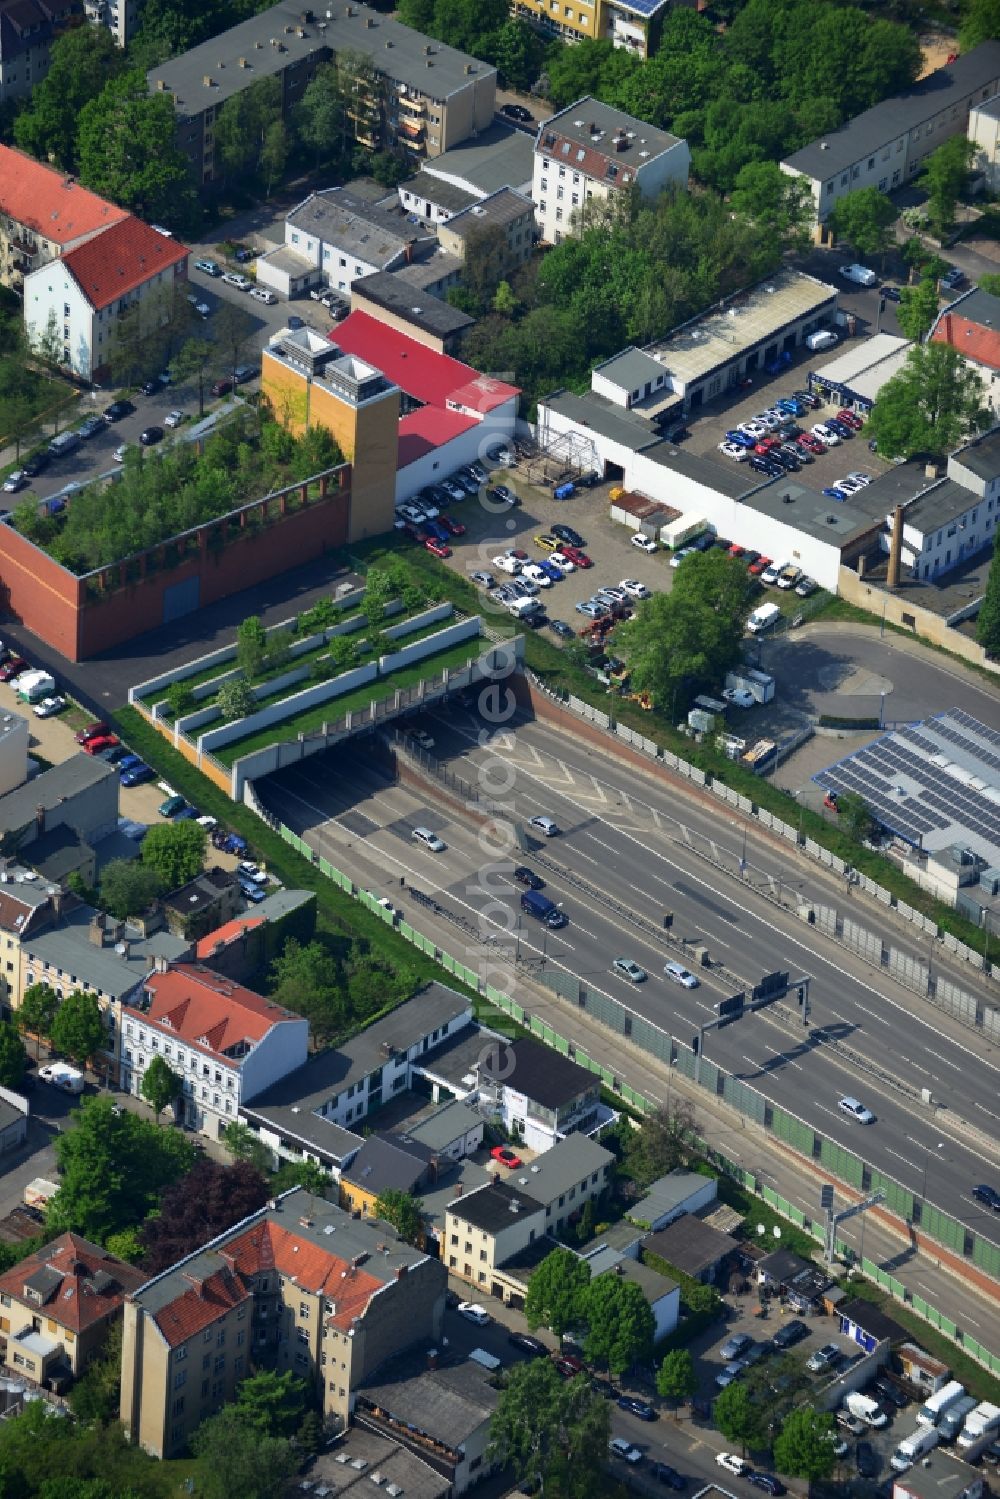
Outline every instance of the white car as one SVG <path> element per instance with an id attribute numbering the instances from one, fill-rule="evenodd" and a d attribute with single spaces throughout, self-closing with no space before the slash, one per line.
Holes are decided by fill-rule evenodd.
<path id="1" fill-rule="evenodd" d="M 430 519 L 437 519 L 440 513 L 439 508 L 422 494 L 407 502 L 421 513 L 423 518 Z"/>
<path id="2" fill-rule="evenodd" d="M 836 486 L 840 489 L 850 495 L 857 493 L 866 486 L 862 483 L 849 477 L 838 481 Z"/>
<path id="3" fill-rule="evenodd" d="M 874 272 L 859 264 L 855 263 L 839 267 L 840 274 L 855 283 L 865 287 L 871 287 L 877 285 L 878 279 Z"/>
<path id="4" fill-rule="evenodd" d="M 685 558 L 695 553 L 697 549 L 692 547 L 686 547 L 680 549 L 671 557 L 669 565 L 672 569 L 679 567 Z"/>
<path id="5" fill-rule="evenodd" d="M 549 561 L 556 565 L 562 572 L 569 573 L 576 570 L 576 564 L 571 561 L 565 554 L 560 551 L 555 551 L 549 554 Z"/>
<path id="6" fill-rule="evenodd" d="M 251 283 L 248 278 L 240 273 L 230 272 L 225 272 L 221 278 L 223 283 L 231 286 L 241 291 L 248 292 L 251 287 Z"/>
<path id="7" fill-rule="evenodd" d="M 644 584 L 634 579 L 623 579 L 618 586 L 628 597 L 639 599 L 645 599 L 651 596 L 650 591 Z"/>
<path id="8" fill-rule="evenodd" d="M 640 1449 L 621 1437 L 614 1437 L 609 1441 L 608 1448 L 611 1455 L 633 1465 L 641 1463 L 643 1455 Z"/>
<path id="9" fill-rule="evenodd" d="M 773 408 L 769 408 L 758 415 L 755 419 L 765 425 L 770 431 L 774 431 L 784 425 L 788 420 L 787 416 Z"/>
<path id="10" fill-rule="evenodd" d="M 521 563 L 516 559 L 505 554 L 491 558 L 493 567 L 512 576 L 518 575 L 521 571 Z"/>
<path id="11" fill-rule="evenodd" d="M 871 484 L 873 481 L 871 475 L 863 471 L 851 471 L 847 477 L 854 482 L 864 487 Z"/>
<path id="12" fill-rule="evenodd" d="M 275 293 L 264 287 L 256 286 L 250 289 L 249 296 L 268 305 L 272 305 L 276 304 L 278 299 Z"/>
<path id="13" fill-rule="evenodd" d="M 741 423 L 737 429 L 742 432 L 759 440 L 768 435 L 769 430 L 766 424 L 758 418 Z"/>
<path id="14" fill-rule="evenodd" d="M 129 444 L 123 443 L 114 450 L 113 457 L 114 461 L 120 463 L 124 463 L 128 450 Z"/>
<path id="15" fill-rule="evenodd" d="M 657 542 L 653 539 L 641 533 L 634 533 L 631 538 L 632 545 L 648 554 L 655 554 L 659 549 Z"/>
<path id="16" fill-rule="evenodd" d="M 737 1455 L 726 1452 L 717 1453 L 716 1462 L 728 1472 L 736 1476 L 741 1476 L 750 1469 L 751 1465 L 748 1461 Z"/>
<path id="17" fill-rule="evenodd" d="M 526 562 L 521 569 L 521 575 L 543 588 L 552 588 L 553 580 L 545 570 L 536 562 Z"/>
<path id="18" fill-rule="evenodd" d="M 835 431 L 823 423 L 817 423 L 811 429 L 812 435 L 829 447 L 840 445 L 841 439 Z"/>
<path id="19" fill-rule="evenodd" d="M 849 1096 L 845 1096 L 839 1100 L 838 1106 L 841 1110 L 861 1124 L 867 1125 L 876 1122 L 876 1116 L 856 1098 Z"/>
<path id="20" fill-rule="evenodd" d="M 665 964 L 664 973 L 669 979 L 683 987 L 691 989 L 699 987 L 699 980 L 679 963 L 672 961 Z"/>
<path id="21" fill-rule="evenodd" d="M 755 698 L 748 688 L 725 688 L 722 693 L 723 699 L 727 702 L 743 709 L 751 709 L 755 704 Z"/>
<path id="22" fill-rule="evenodd" d="M 268 874 L 251 861 L 243 860 L 237 866 L 240 874 L 253 883 L 260 885 L 268 884 Z"/>
<path id="23" fill-rule="evenodd" d="M 67 700 L 63 697 L 58 695 L 45 698 L 34 705 L 33 711 L 38 718 L 46 718 L 59 714 L 67 706 Z"/>
<path id="24" fill-rule="evenodd" d="M 179 410 L 174 410 L 165 415 L 163 423 L 165 427 L 172 429 L 179 427 L 185 419 L 185 414 Z"/>
<path id="25" fill-rule="evenodd" d="M 545 837 L 551 837 L 559 834 L 559 828 L 553 819 L 544 815 L 539 815 L 529 819 L 529 826 L 537 829 L 544 833 Z"/>
<path id="26" fill-rule="evenodd" d="M 458 1313 L 465 1318 L 478 1326 L 490 1325 L 491 1319 L 490 1315 L 483 1306 L 474 1303 L 460 1302 L 457 1308 Z"/>
<path id="27" fill-rule="evenodd" d="M 725 456 L 737 462 L 742 462 L 747 460 L 749 456 L 749 451 L 741 445 L 726 440 L 718 444 L 719 451 Z"/>
<path id="28" fill-rule="evenodd" d="M 780 575 L 788 564 L 783 562 L 773 562 L 761 575 L 761 583 L 766 586 L 774 585 L 777 582 Z"/>
<path id="29" fill-rule="evenodd" d="M 401 518 L 414 524 L 418 524 L 422 523 L 425 517 L 422 511 L 416 506 L 406 503 L 397 507 L 396 514 Z"/>

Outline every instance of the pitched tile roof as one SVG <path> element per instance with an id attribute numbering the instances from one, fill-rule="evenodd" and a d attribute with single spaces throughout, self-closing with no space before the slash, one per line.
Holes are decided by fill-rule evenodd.
<path id="1" fill-rule="evenodd" d="M 62 260 L 95 310 L 107 307 L 119 298 L 131 292 L 161 272 L 185 262 L 190 251 L 176 240 L 155 230 L 131 214 L 96 238 L 68 252 Z"/>
<path id="2" fill-rule="evenodd" d="M 241 1277 L 254 1275 L 265 1269 L 273 1268 L 283 1275 L 294 1278 L 299 1287 L 315 1294 L 322 1294 L 334 1303 L 335 1309 L 328 1324 L 346 1330 L 355 1318 L 363 1314 L 372 1296 L 383 1287 L 384 1282 L 347 1260 L 266 1218 L 226 1245 L 221 1253 Z"/>
<path id="3" fill-rule="evenodd" d="M 963 310 L 957 307 L 940 315 L 930 341 L 948 344 L 966 358 L 995 370 L 1000 370 L 1000 328 L 982 323 L 961 314 Z"/>
<path id="4" fill-rule="evenodd" d="M 200 965 L 177 963 L 164 972 L 149 974 L 144 985 L 144 1003 L 124 1007 L 127 1013 L 137 1019 L 178 1037 L 190 1045 L 230 1061 L 237 1061 L 281 1021 L 298 1021 L 300 1017 L 258 994 Z"/>
<path id="5" fill-rule="evenodd" d="M 128 217 L 127 211 L 93 194 L 63 173 L 5 145 L 0 145 L 0 212 L 52 244 L 65 245 L 83 237 L 92 235 Z"/>
<path id="6" fill-rule="evenodd" d="M 206 961 L 220 948 L 225 948 L 240 938 L 244 931 L 248 932 L 266 923 L 266 918 L 258 914 L 248 915 L 235 918 L 223 924 L 197 941 L 196 948 L 196 957 L 200 963 Z"/>
<path id="7" fill-rule="evenodd" d="M 77 1334 L 113 1314 L 122 1304 L 125 1294 L 136 1290 L 147 1278 L 143 1272 L 111 1255 L 98 1246 L 71 1232 L 67 1232 L 21 1261 L 0 1278 L 0 1293 L 23 1305 L 37 1305 L 46 1318 Z M 26 1285 L 34 1294 L 26 1294 Z"/>
<path id="8" fill-rule="evenodd" d="M 226 1266 L 200 1280 L 185 1275 L 190 1283 L 181 1294 L 153 1313 L 155 1323 L 171 1347 L 177 1347 L 210 1325 L 225 1313 L 251 1297 L 251 1288 L 241 1276 Z"/>

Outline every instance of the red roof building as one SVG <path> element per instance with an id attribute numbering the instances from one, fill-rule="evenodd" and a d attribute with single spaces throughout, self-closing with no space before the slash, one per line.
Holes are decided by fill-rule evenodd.
<path id="1" fill-rule="evenodd" d="M 949 344 L 971 362 L 993 371 L 1000 371 L 1000 298 L 973 285 L 940 313 L 931 331 L 930 341 Z"/>
<path id="2" fill-rule="evenodd" d="M 61 254 L 104 232 L 108 227 L 127 218 L 127 211 L 97 196 L 63 173 L 13 148 L 0 144 L 0 283 L 19 289 L 25 274 Z"/>
<path id="3" fill-rule="evenodd" d="M 431 406 L 425 406 L 409 413 L 399 420 L 398 468 L 402 469 L 453 440 L 457 436 L 479 425 L 474 418 L 455 412 Z"/>
<path id="4" fill-rule="evenodd" d="M 437 407 L 480 418 L 517 399 L 519 388 L 492 377 L 478 374 L 474 369 L 458 360 L 430 349 L 363 312 L 353 312 L 331 332 L 329 338 L 344 352 L 358 356 L 379 370 L 408 396 L 423 405 Z"/>
<path id="5" fill-rule="evenodd" d="M 306 1062 L 308 1047 L 307 1020 L 226 977 L 198 964 L 179 964 L 149 975 L 143 984 L 141 1000 L 122 1007 L 121 1086 L 139 1095 L 144 1072 L 156 1054 L 184 1079 L 181 1106 L 185 1123 L 217 1139 L 227 1123 L 235 1121 L 240 1105 Z"/>
<path id="6" fill-rule="evenodd" d="M 158 231 L 131 215 L 127 215 L 123 220 L 109 228 L 99 241 L 91 240 L 64 255 L 63 261 L 94 310 L 104 309 L 135 292 L 154 279 L 181 266 L 185 275 L 189 251 L 172 237 Z"/>

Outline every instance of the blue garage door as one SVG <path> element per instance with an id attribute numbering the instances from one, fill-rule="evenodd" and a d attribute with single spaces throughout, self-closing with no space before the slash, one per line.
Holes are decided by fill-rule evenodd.
<path id="1" fill-rule="evenodd" d="M 169 587 L 165 590 L 163 601 L 163 615 L 162 622 L 166 624 L 198 610 L 200 597 L 200 578 L 196 575 L 186 580 Z"/>

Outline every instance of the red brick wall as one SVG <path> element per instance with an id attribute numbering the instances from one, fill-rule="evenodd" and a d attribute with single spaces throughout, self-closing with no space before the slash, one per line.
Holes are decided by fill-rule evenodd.
<path id="1" fill-rule="evenodd" d="M 348 487 L 241 538 L 229 540 L 219 552 L 207 549 L 170 569 L 158 569 L 97 599 L 88 598 L 83 584 L 6 526 L 0 530 L 0 583 L 8 612 L 70 660 L 83 660 L 162 624 L 164 595 L 169 587 L 200 574 L 200 608 L 318 557 L 346 542 L 351 494 Z"/>

